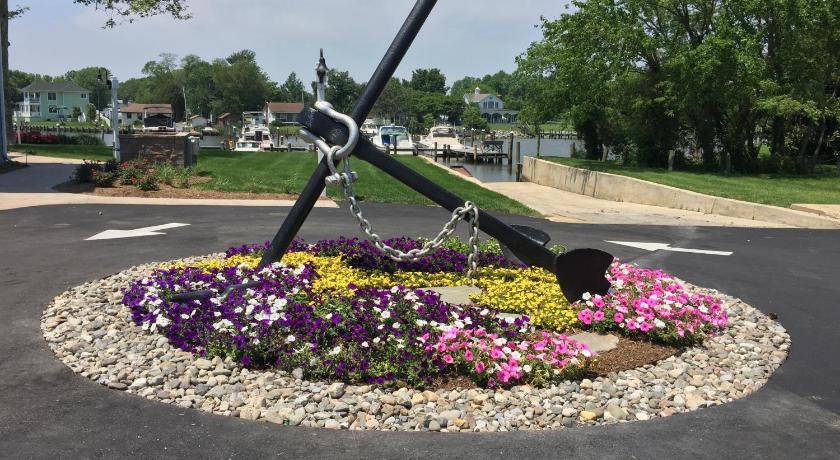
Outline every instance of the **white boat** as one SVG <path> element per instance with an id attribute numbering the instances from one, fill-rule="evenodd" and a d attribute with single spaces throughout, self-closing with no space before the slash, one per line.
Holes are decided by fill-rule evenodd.
<path id="1" fill-rule="evenodd" d="M 254 151 L 271 150 L 273 147 L 273 140 L 270 133 L 270 129 L 266 126 L 246 125 L 236 144 L 234 151 Z"/>
<path id="2" fill-rule="evenodd" d="M 360 133 L 364 136 L 369 139 L 373 139 L 378 133 L 378 128 L 375 123 L 373 119 L 366 119 L 360 129 Z"/>
<path id="3" fill-rule="evenodd" d="M 239 139 L 236 143 L 234 151 L 239 152 L 257 152 L 261 151 L 260 143 L 253 141 L 248 141 Z"/>
<path id="4" fill-rule="evenodd" d="M 431 149 L 435 147 L 435 143 L 437 143 L 437 148 L 442 149 L 447 145 L 451 150 L 460 151 L 464 151 L 468 148 L 462 144 L 454 128 L 450 126 L 433 126 L 430 130 L 428 135 L 420 139 L 418 143 L 422 148 Z"/>
<path id="5" fill-rule="evenodd" d="M 414 145 L 406 128 L 402 126 L 392 125 L 387 125 L 379 128 L 377 135 L 372 138 L 372 143 L 379 148 L 384 150 L 390 148 L 395 144 L 398 149 L 412 150 Z"/>

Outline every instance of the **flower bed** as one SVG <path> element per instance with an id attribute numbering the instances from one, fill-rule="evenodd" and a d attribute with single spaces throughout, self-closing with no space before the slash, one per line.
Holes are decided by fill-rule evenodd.
<path id="1" fill-rule="evenodd" d="M 416 262 L 392 262 L 366 241 L 341 238 L 308 245 L 297 241 L 281 262 L 256 270 L 264 245 L 248 245 L 229 250 L 224 258 L 164 267 L 130 285 L 123 300 L 136 324 L 165 335 L 173 345 L 201 356 L 233 357 L 246 367 L 273 367 L 291 372 L 300 368 L 306 378 L 421 386 L 436 379 L 464 377 L 490 387 L 527 383 L 541 386 L 584 374 L 594 357 L 586 347 L 563 334 L 575 328 L 618 331 L 632 337 L 688 345 L 721 330 L 728 321 L 718 299 L 707 295 L 689 294 L 680 283 L 660 271 L 645 270 L 615 262 L 609 272 L 614 291 L 605 297 L 592 296 L 571 306 L 562 295 L 552 275 L 540 269 L 523 267 L 502 257 L 497 245 L 485 244 L 480 252 L 477 284 L 483 292 L 472 297 L 474 305 L 454 305 L 443 302 L 437 293 L 421 288 L 470 284 L 463 274 L 467 258 L 458 242 L 452 242 Z M 226 285 L 250 280 L 260 281 L 259 287 L 231 294 L 181 303 L 169 301 L 173 293 L 201 288 L 221 292 Z M 389 242 L 406 251 L 422 243 L 405 237 Z M 523 315 L 515 319 L 498 317 L 499 310 Z"/>

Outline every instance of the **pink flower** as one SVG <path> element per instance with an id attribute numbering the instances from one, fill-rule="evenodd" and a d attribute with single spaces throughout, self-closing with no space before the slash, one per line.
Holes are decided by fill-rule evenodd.
<path id="1" fill-rule="evenodd" d="M 466 350 L 464 354 L 464 357 L 467 362 L 471 362 L 473 359 L 473 353 L 470 351 L 472 350 Z"/>
<path id="2" fill-rule="evenodd" d="M 475 370 L 478 374 L 482 374 L 484 371 L 486 366 L 485 365 L 482 361 L 476 361 L 475 366 Z"/>
<path id="3" fill-rule="evenodd" d="M 498 347 L 494 347 L 491 351 L 489 356 L 493 359 L 498 359 L 503 356 L 503 352 Z"/>
<path id="4" fill-rule="evenodd" d="M 593 315 L 593 319 L 596 321 L 602 321 L 604 318 L 604 312 L 601 310 L 597 310 L 599 311 L 595 311 Z"/>
<path id="5" fill-rule="evenodd" d="M 581 310 L 578 314 L 578 319 L 586 325 L 590 325 L 592 322 L 592 314 L 591 310 L 587 309 L 583 309 L 585 310 Z"/>
<path id="6" fill-rule="evenodd" d="M 643 332 L 648 332 L 654 328 L 654 326 L 647 322 L 643 322 L 639 325 L 639 329 Z"/>
<path id="7" fill-rule="evenodd" d="M 621 323 L 623 322 L 624 318 L 623 314 L 619 312 L 617 312 L 616 314 L 615 312 L 614 318 L 613 318 L 615 322 L 620 324 Z"/>
<path id="8" fill-rule="evenodd" d="M 454 358 L 450 355 L 448 354 L 443 356 L 443 361 L 448 364 L 452 364 L 454 362 Z"/>

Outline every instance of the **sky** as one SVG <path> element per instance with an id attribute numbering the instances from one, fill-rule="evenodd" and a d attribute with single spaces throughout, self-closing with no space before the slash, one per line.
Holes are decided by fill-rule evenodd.
<path id="1" fill-rule="evenodd" d="M 10 68 L 33 73 L 60 75 L 68 70 L 91 66 L 107 66 L 122 80 L 141 76 L 142 65 L 165 52 L 179 55 L 196 54 L 209 61 L 246 48 L 256 51 L 257 61 L 272 80 L 282 83 L 292 70 L 304 81 L 313 81 L 319 48 L 324 48 L 327 66 L 348 71 L 358 82 L 368 79 L 414 3 L 406 0 L 187 0 L 192 19 L 180 22 L 166 16 L 147 18 L 108 29 L 102 27 L 108 17 L 106 12 L 75 4 L 70 0 L 10 0 L 10 7 L 30 7 L 23 17 L 10 21 Z M 533 42 L 541 38 L 540 17 L 555 18 L 566 11 L 566 1 L 538 0 L 440 0 L 395 75 L 401 78 L 410 78 L 412 69 L 438 67 L 446 75 L 448 85 L 465 76 L 481 76 L 503 70 L 510 72 L 516 68 L 515 58 Z"/>

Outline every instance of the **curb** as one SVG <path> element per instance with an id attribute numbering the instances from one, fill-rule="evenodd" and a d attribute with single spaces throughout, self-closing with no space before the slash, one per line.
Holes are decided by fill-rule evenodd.
<path id="1" fill-rule="evenodd" d="M 813 213 L 778 207 L 707 195 L 619 175 L 576 168 L 531 157 L 526 157 L 523 167 L 523 179 L 539 184 L 583 195 L 606 200 L 650 205 L 746 219 L 777 223 L 805 228 L 840 229 L 840 220 L 824 217 Z"/>

